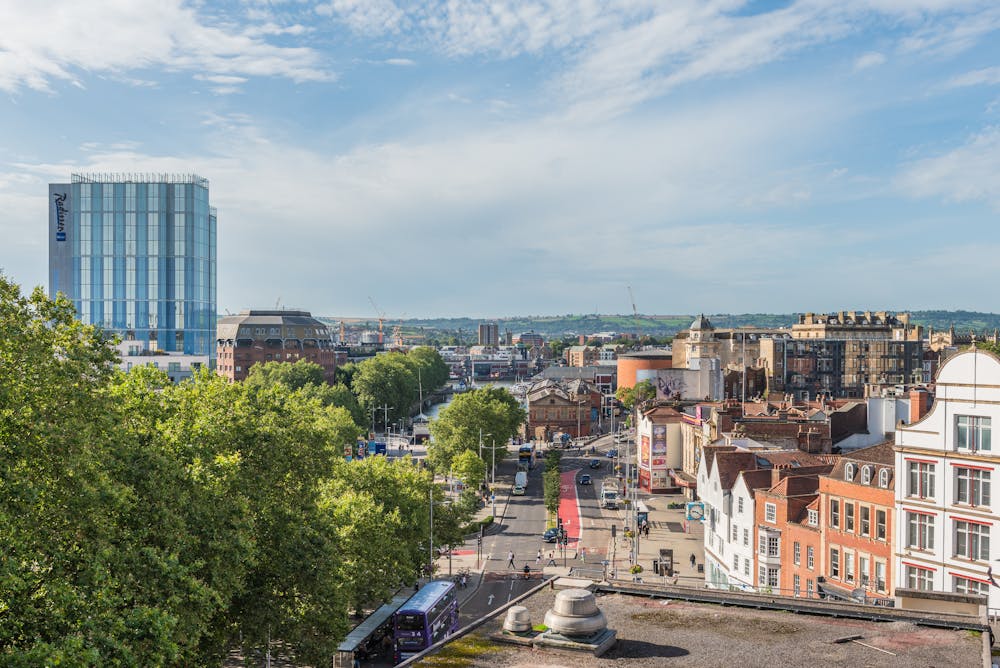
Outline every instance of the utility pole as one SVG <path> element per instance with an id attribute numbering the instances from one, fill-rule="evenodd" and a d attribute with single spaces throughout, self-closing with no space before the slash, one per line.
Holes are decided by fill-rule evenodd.
<path id="1" fill-rule="evenodd" d="M 433 534 L 433 490 L 434 484 L 432 478 L 429 489 L 429 509 L 430 513 L 429 536 L 429 560 L 428 580 L 432 579 L 433 575 L 434 559 Z"/>

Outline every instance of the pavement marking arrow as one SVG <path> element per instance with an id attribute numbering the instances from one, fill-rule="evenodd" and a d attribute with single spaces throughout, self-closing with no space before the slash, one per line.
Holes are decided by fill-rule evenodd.
<path id="1" fill-rule="evenodd" d="M 488 597 L 488 606 L 491 606 L 494 598 L 494 595 L 491 593 Z"/>

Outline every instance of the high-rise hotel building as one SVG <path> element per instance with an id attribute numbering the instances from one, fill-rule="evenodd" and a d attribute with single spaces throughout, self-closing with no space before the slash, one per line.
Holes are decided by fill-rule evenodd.
<path id="1" fill-rule="evenodd" d="M 214 361 L 216 350 L 216 210 L 209 205 L 209 185 L 206 179 L 193 175 L 141 174 L 73 174 L 70 183 L 49 184 L 49 286 L 52 296 L 61 291 L 74 302 L 80 320 L 120 335 L 123 340 L 139 342 L 145 349 L 205 356 Z"/>

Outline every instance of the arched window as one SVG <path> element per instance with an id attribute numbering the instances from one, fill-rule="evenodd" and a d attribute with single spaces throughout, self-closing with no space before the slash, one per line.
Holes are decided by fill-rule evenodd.
<path id="1" fill-rule="evenodd" d="M 879 471 L 879 487 L 886 488 L 888 487 L 889 479 L 889 469 L 883 469 Z"/>
<path id="2" fill-rule="evenodd" d="M 844 479 L 848 481 L 853 480 L 855 473 L 855 467 L 853 463 L 849 463 L 845 465 L 844 474 Z"/>
<path id="3" fill-rule="evenodd" d="M 861 470 L 861 484 L 870 485 L 872 481 L 872 466 L 863 466 Z"/>

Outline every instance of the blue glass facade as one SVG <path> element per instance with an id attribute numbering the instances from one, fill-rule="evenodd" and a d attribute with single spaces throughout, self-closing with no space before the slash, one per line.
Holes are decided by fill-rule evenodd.
<path id="1" fill-rule="evenodd" d="M 151 350 L 173 351 L 216 358 L 216 214 L 209 204 L 208 181 L 196 176 L 98 176 L 74 175 L 71 184 L 50 184 L 50 293 L 63 292 L 75 303 L 80 320 L 119 334 L 123 339 L 140 341 Z"/>

